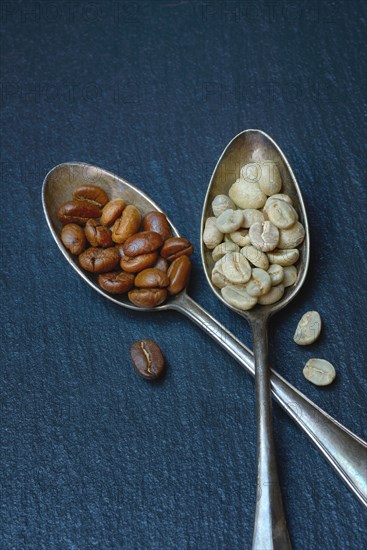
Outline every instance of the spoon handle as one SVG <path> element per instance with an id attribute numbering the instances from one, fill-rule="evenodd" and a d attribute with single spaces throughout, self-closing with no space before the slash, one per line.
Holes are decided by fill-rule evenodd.
<path id="1" fill-rule="evenodd" d="M 320 408 L 278 374 L 272 370 L 271 379 L 271 387 L 273 396 L 298 426 L 302 429 L 331 465 L 347 486 L 366 507 L 367 505 L 367 488 L 365 470 L 367 455 L 367 444 Z M 231 333 L 199 305 L 187 295 L 183 293 L 179 298 L 171 302 L 170 307 L 184 314 L 206 332 L 236 360 L 239 364 L 253 376 L 255 375 L 254 361 L 252 352 Z"/>
<path id="2" fill-rule="evenodd" d="M 278 478 L 272 421 L 271 400 L 270 371 L 268 353 L 267 319 L 261 317 L 252 320 L 253 339 L 255 364 L 256 409 L 257 421 L 257 489 L 255 519 L 252 550 L 259 550 L 267 549 L 272 550 L 291 550 L 291 544 L 287 528 L 283 507 L 281 490 Z"/>

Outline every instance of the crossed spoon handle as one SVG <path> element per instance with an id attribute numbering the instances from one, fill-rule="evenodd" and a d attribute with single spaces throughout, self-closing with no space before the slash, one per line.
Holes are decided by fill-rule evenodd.
<path id="1" fill-rule="evenodd" d="M 273 396 L 293 420 L 306 434 L 321 452 L 344 482 L 363 504 L 367 507 L 367 489 L 366 474 L 367 444 L 320 408 L 273 370 L 271 370 L 271 388 Z M 255 376 L 255 366 L 252 352 L 231 333 L 185 293 L 184 293 L 170 304 L 171 308 L 181 312 L 194 322 L 206 332 L 234 358 L 239 364 L 253 376 Z"/>

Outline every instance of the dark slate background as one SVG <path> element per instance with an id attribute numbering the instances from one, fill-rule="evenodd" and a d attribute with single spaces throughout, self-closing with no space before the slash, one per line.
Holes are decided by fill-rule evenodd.
<path id="1" fill-rule="evenodd" d="M 363 357 L 365 338 L 363 329 L 365 250 L 363 143 L 366 135 L 363 120 L 366 63 L 362 37 L 366 13 L 363 1 L 238 1 L 208 2 L 202 0 L 98 1 L 6 1 L 2 8 L 2 132 L 1 151 L 2 283 L 1 334 L 4 347 L 2 373 L 2 460 L 1 549 L 238 550 L 251 548 L 255 493 L 255 450 L 254 387 L 252 379 L 198 328 L 177 313 L 140 314 L 114 306 L 83 283 L 62 258 L 46 226 L 41 207 L 41 185 L 46 172 L 57 163 L 74 160 L 85 161 L 120 174 L 143 189 L 164 207 L 181 232 L 196 245 L 190 294 L 247 344 L 251 339 L 245 322 L 219 303 L 208 288 L 199 262 L 199 226 L 203 199 L 214 165 L 228 141 L 244 128 L 259 128 L 269 133 L 285 151 L 303 190 L 311 226 L 312 260 L 306 287 L 297 300 L 273 321 L 270 340 L 274 367 L 318 404 L 359 435 L 365 436 Z M 290 532 L 295 550 L 361 550 L 366 544 L 364 508 L 278 406 L 273 407 L 281 478 Z M 137 377 L 129 360 L 130 343 L 145 336 L 157 340 L 166 356 L 169 371 L 162 382 L 153 386 Z M 291 339 L 300 315 L 311 309 L 320 310 L 324 323 L 322 337 L 312 348 L 298 348 Z M 338 379 L 330 388 L 316 389 L 302 377 L 303 364 L 314 355 L 334 362 Z"/>

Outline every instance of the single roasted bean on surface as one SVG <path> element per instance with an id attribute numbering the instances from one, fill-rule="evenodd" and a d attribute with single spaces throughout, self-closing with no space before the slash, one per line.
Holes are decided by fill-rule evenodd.
<path id="1" fill-rule="evenodd" d="M 101 287 L 106 291 L 113 294 L 120 294 L 125 293 L 130 290 L 133 286 L 134 282 L 134 275 L 129 273 L 117 272 L 111 272 L 107 273 L 98 275 L 98 281 Z"/>
<path id="2" fill-rule="evenodd" d="M 107 193 L 101 188 L 97 186 L 93 185 L 86 184 L 78 187 L 74 192 L 72 196 L 73 200 L 87 201 L 98 206 L 98 207 L 102 207 L 107 203 L 109 199 Z"/>
<path id="3" fill-rule="evenodd" d="M 135 281 L 135 286 L 141 288 L 163 288 L 169 286 L 170 280 L 167 273 L 156 268 L 149 268 L 142 271 L 136 276 Z"/>
<path id="4" fill-rule="evenodd" d="M 94 219 L 90 219 L 86 224 L 85 229 L 85 234 L 87 239 L 92 246 L 95 247 L 101 246 L 102 247 L 109 247 L 113 245 L 112 237 L 110 229 L 108 227 L 104 226 L 98 221 Z"/>
<path id="5" fill-rule="evenodd" d="M 161 256 L 165 258 L 169 261 L 172 261 L 177 258 L 183 255 L 190 255 L 193 251 L 193 247 L 189 240 L 179 237 L 173 237 L 168 239 L 164 242 L 163 246 L 160 252 Z"/>
<path id="6" fill-rule="evenodd" d="M 72 254 L 77 255 L 81 254 L 87 246 L 87 242 L 84 231 L 81 226 L 72 223 L 64 226 L 61 233 L 61 239 L 64 245 Z"/>
<path id="7" fill-rule="evenodd" d="M 97 273 L 102 273 L 106 272 L 113 271 L 118 264 L 120 258 L 118 252 L 115 247 L 105 248 L 99 248 L 91 247 L 86 250 L 79 255 L 79 262 L 82 268 L 90 272 Z"/>
<path id="8" fill-rule="evenodd" d="M 149 288 L 147 289 L 134 289 L 129 291 L 128 295 L 129 299 L 132 303 L 138 307 L 147 308 L 153 308 L 163 303 L 167 296 L 167 290 L 159 288 Z"/>
<path id="9" fill-rule="evenodd" d="M 155 251 L 162 246 L 163 240 L 160 234 L 152 231 L 144 231 L 135 234 L 129 237 L 124 243 L 123 250 L 126 256 L 133 257 L 143 254 L 146 254 Z"/>
<path id="10" fill-rule="evenodd" d="M 102 212 L 101 219 L 102 224 L 109 226 L 113 224 L 122 213 L 126 205 L 125 201 L 122 199 L 113 199 L 106 204 L 103 208 Z"/>
<path id="11" fill-rule="evenodd" d="M 131 358 L 137 373 L 145 379 L 150 380 L 154 380 L 160 377 L 163 373 L 165 369 L 165 362 L 161 351 L 158 345 L 153 340 L 148 339 L 144 340 L 140 340 L 132 344 L 130 351 Z"/>
<path id="12" fill-rule="evenodd" d="M 191 269 L 191 262 L 188 256 L 181 256 L 174 260 L 170 266 L 167 274 L 169 278 L 170 282 L 167 290 L 170 295 L 175 295 L 181 292 L 187 285 L 189 280 Z"/>
<path id="13" fill-rule="evenodd" d="M 151 253 L 139 255 L 140 256 L 130 257 L 123 255 L 120 261 L 120 266 L 122 270 L 131 273 L 137 273 L 143 270 L 153 266 L 156 262 L 158 258 L 158 252 L 151 252 Z"/>
<path id="14" fill-rule="evenodd" d="M 141 215 L 139 210 L 133 205 L 128 205 L 123 211 L 121 217 L 116 220 L 113 226 L 112 233 L 112 238 L 115 243 L 119 244 L 124 243 L 127 239 L 138 231 L 140 227 L 141 221 Z"/>
<path id="15" fill-rule="evenodd" d="M 158 233 L 162 238 L 163 242 L 167 239 L 172 236 L 171 228 L 167 219 L 165 215 L 160 212 L 153 211 L 147 214 L 146 214 L 143 220 L 143 227 L 144 231 L 150 231 Z"/>
<path id="16" fill-rule="evenodd" d="M 84 226 L 90 218 L 100 218 L 101 212 L 98 206 L 90 202 L 84 201 L 72 200 L 63 204 L 60 208 L 58 212 L 58 217 L 59 221 L 63 224 L 74 223 L 79 225 Z"/>

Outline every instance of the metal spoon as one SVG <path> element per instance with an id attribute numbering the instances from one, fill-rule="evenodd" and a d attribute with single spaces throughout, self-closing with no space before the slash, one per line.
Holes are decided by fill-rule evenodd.
<path id="1" fill-rule="evenodd" d="M 345 483 L 363 503 L 367 504 L 364 473 L 365 442 L 331 417 L 279 375 L 272 371 L 271 381 L 273 396 L 299 427 L 304 431 Z M 121 306 L 140 311 L 142 310 L 134 306 L 123 296 L 117 298 L 105 292 L 99 287 L 95 278 L 81 269 L 76 258 L 69 254 L 60 241 L 61 225 L 57 217 L 57 212 L 60 206 L 71 197 L 73 190 L 82 183 L 98 184 L 106 190 L 111 198 L 122 197 L 139 207 L 143 213 L 153 210 L 161 211 L 158 205 L 142 192 L 123 179 L 107 171 L 84 163 L 71 162 L 58 165 L 47 174 L 43 183 L 42 194 L 43 209 L 50 230 L 64 257 L 85 282 L 106 298 Z M 206 332 L 221 346 L 248 372 L 254 377 L 255 370 L 252 352 L 224 327 L 183 291 L 178 296 L 171 298 L 165 303 L 149 312 L 173 309 L 184 314 Z M 174 235 L 179 233 L 170 221 Z"/>
<path id="2" fill-rule="evenodd" d="M 247 319 L 252 328 L 255 363 L 256 404 L 257 414 L 257 443 L 258 457 L 257 494 L 253 546 L 254 550 L 271 549 L 285 550 L 291 548 L 283 507 L 277 469 L 271 410 L 270 370 L 268 356 L 268 346 L 267 325 L 270 317 L 288 304 L 299 291 L 305 279 L 309 262 L 309 234 L 306 213 L 300 190 L 295 177 L 281 150 L 269 136 L 258 130 L 246 130 L 238 135 L 229 143 L 219 160 L 212 176 L 205 199 L 202 218 L 202 231 L 206 219 L 212 215 L 211 204 L 216 195 L 227 194 L 231 186 L 240 176 L 240 168 L 248 163 L 258 163 L 264 161 L 272 161 L 278 168 L 282 177 L 282 192 L 290 196 L 304 226 L 306 235 L 300 250 L 297 282 L 287 290 L 282 299 L 274 304 L 263 306 L 257 305 L 253 310 L 243 311 L 228 304 L 223 298 L 218 288 L 213 285 L 210 275 L 214 263 L 211 252 L 202 244 L 202 259 L 209 284 L 218 297 L 229 307 Z"/>

